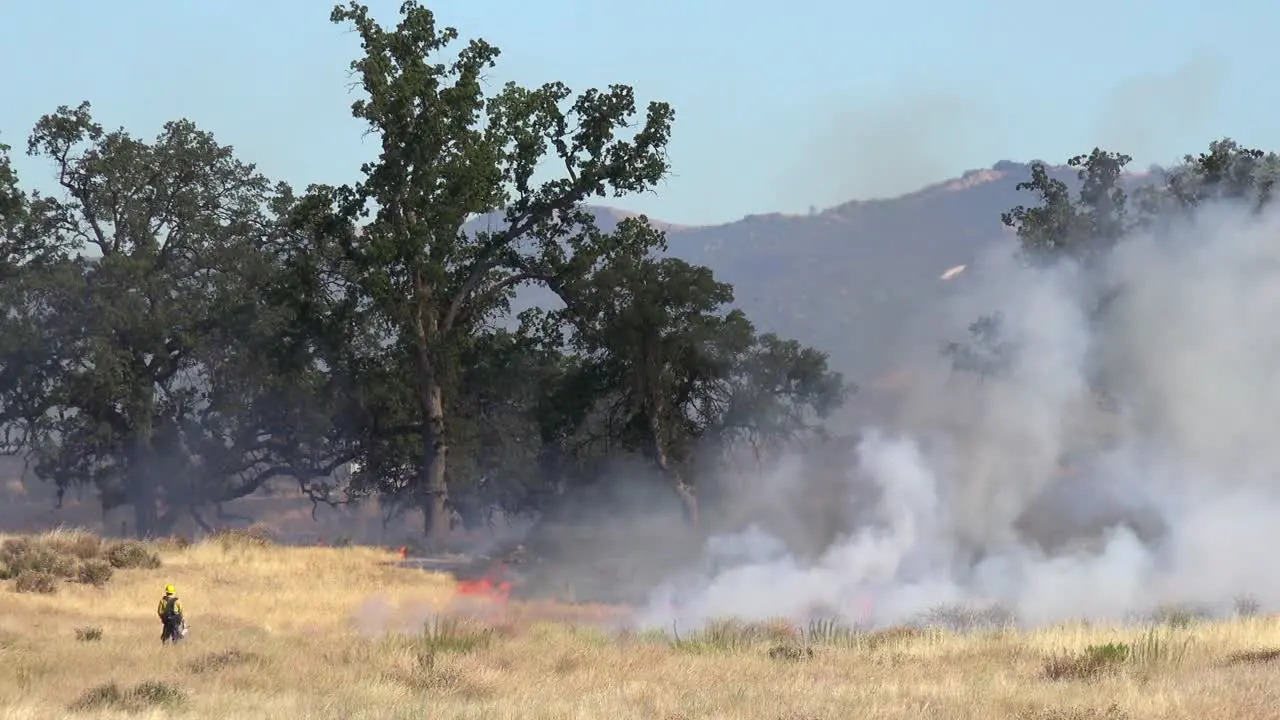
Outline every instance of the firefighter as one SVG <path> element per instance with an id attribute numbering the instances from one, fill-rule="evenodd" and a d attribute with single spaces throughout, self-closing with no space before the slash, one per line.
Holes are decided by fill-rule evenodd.
<path id="1" fill-rule="evenodd" d="M 173 585 L 167 585 L 164 590 L 164 594 L 159 603 L 157 611 L 162 624 L 162 633 L 161 640 L 162 644 L 178 642 L 182 638 L 184 621 L 182 606 Z"/>

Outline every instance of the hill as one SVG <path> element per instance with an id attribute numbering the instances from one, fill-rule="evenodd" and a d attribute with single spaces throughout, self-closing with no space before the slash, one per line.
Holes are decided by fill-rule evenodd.
<path id="1" fill-rule="evenodd" d="M 760 327 L 820 348 L 830 354 L 835 367 L 863 386 L 873 385 L 894 369 L 895 354 L 905 339 L 904 330 L 927 316 L 949 289 L 939 275 L 958 265 L 972 265 L 985 251 L 1014 238 L 1001 221 L 1001 214 L 1020 204 L 1034 204 L 1036 197 L 1015 187 L 1030 177 L 1032 164 L 1002 161 L 895 198 L 851 202 L 806 215 L 754 214 L 724 225 L 688 226 L 650 219 L 667 232 L 670 255 L 712 268 L 719 279 L 735 285 L 737 303 Z M 608 229 L 630 213 L 607 207 L 595 207 L 595 215 L 602 228 Z M 1050 175 L 1074 187 L 1077 183 L 1073 167 L 1051 166 Z M 546 295 L 529 291 L 521 304 L 539 303 Z M 492 227 L 498 219 L 481 217 L 472 227 Z M 1134 174 L 1131 180 L 1140 181 L 1146 174 Z"/>

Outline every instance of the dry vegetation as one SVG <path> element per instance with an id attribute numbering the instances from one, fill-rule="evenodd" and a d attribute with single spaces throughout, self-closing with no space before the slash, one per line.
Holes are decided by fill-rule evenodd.
<path id="1" fill-rule="evenodd" d="M 78 532 L 4 539 L 0 565 L 0 718 L 108 717 L 293 718 L 550 718 L 669 719 L 1017 718 L 1047 720 L 1280 717 L 1280 620 L 1260 615 L 1214 624 L 1179 616 L 1142 628 L 1063 627 L 1034 632 L 978 631 L 963 633 L 904 628 L 862 634 L 824 622 L 800 629 L 783 622 L 749 625 L 727 622 L 677 638 L 603 630 L 611 618 L 605 610 L 520 604 L 486 612 L 478 605 L 462 615 L 448 577 L 393 567 L 394 554 L 370 548 L 283 548 L 248 533 L 222 536 L 202 543 L 106 544 Z M 181 646 L 160 648 L 154 606 L 164 583 L 176 583 L 190 616 L 191 638 Z"/>

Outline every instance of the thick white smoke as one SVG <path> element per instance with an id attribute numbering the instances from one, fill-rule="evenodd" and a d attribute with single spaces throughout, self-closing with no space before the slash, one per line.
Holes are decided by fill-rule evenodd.
<path id="1" fill-rule="evenodd" d="M 1280 219 L 1221 208 L 1200 215 L 1194 226 L 1156 236 L 1131 237 L 1120 244 L 1099 270 L 1083 271 L 1072 263 L 1036 270 L 1015 263 L 1012 247 L 982 263 L 948 310 L 959 328 L 982 313 L 1001 312 L 1006 335 L 1018 345 L 1005 375 L 980 382 L 973 374 L 949 372 L 946 360 L 922 353 L 915 364 L 921 371 L 899 427 L 867 431 L 847 481 L 878 487 L 877 522 L 853 527 L 858 508 L 849 508 L 850 529 L 815 561 L 801 563 L 782 543 L 757 529 L 709 541 L 706 572 L 673 580 L 656 590 L 640 618 L 644 624 L 694 626 L 714 617 L 805 619 L 819 613 L 869 625 L 902 622 L 941 605 L 999 605 L 1030 625 L 1080 618 L 1118 620 L 1174 603 L 1229 609 L 1236 598 L 1249 595 L 1263 606 L 1280 606 L 1280 569 L 1272 555 L 1280 543 Z M 1100 320 L 1093 312 L 1105 286 L 1123 289 Z M 1112 390 L 1116 408 L 1099 409 L 1097 380 Z M 785 488 L 798 470 L 789 463 L 770 480 Z M 1058 465 L 1064 454 L 1074 458 L 1070 475 Z"/>

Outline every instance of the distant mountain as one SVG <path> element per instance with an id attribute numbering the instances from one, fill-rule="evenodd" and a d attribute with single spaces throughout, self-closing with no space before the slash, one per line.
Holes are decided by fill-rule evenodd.
<path id="1" fill-rule="evenodd" d="M 834 366 L 860 385 L 871 386 L 890 378 L 903 330 L 927 314 L 949 288 L 939 277 L 950 268 L 969 264 L 998 242 L 1014 242 L 1010 231 L 1001 224 L 1001 214 L 1020 204 L 1034 203 L 1032 193 L 1016 191 L 1016 185 L 1030 178 L 1031 164 L 1002 161 L 988 169 L 974 170 L 896 198 L 847 203 L 807 215 L 769 214 L 751 215 L 731 223 L 709 226 L 684 226 L 651 220 L 668 232 L 669 254 L 713 269 L 718 278 L 736 286 L 736 302 L 761 328 L 794 338 L 830 353 Z M 601 226 L 608 229 L 630 213 L 604 207 L 592 208 Z M 1049 173 L 1073 186 L 1077 185 L 1074 168 L 1055 166 Z M 521 304 L 536 303 L 546 295 L 534 292 L 521 298 Z"/>

